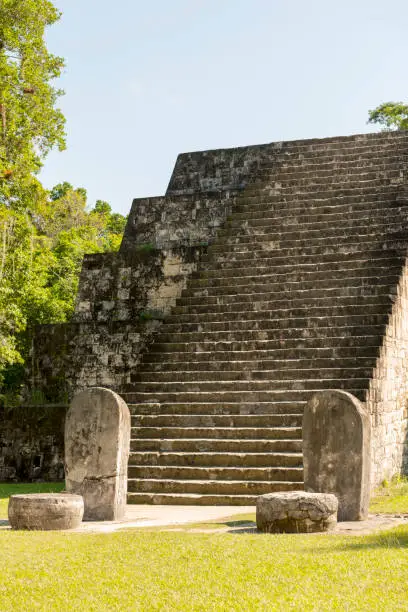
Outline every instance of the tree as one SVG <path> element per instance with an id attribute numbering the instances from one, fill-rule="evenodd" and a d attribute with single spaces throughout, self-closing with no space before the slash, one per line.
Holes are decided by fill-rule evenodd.
<path id="1" fill-rule="evenodd" d="M 53 81 L 61 75 L 64 61 L 48 52 L 44 39 L 45 29 L 60 19 L 60 14 L 50 0 L 0 0 L 0 381 L 3 393 L 12 392 L 16 398 L 24 376 L 23 364 L 28 355 L 27 329 L 38 323 L 56 323 L 68 320 L 73 311 L 82 261 L 84 254 L 118 249 L 126 220 L 123 216 L 112 212 L 110 204 L 99 200 L 91 211 L 87 207 L 87 194 L 84 188 L 74 188 L 68 181 L 57 185 L 48 193 L 36 177 L 48 152 L 55 147 L 61 150 L 65 148 L 64 117 L 56 105 L 58 98 L 63 92 L 53 86 Z"/>
<path id="2" fill-rule="evenodd" d="M 41 185 L 35 178 L 44 158 L 53 147 L 65 148 L 64 118 L 60 110 L 56 108 L 56 102 L 62 91 L 52 86 L 52 81 L 60 75 L 64 65 L 64 60 L 49 53 L 44 42 L 45 28 L 56 22 L 60 17 L 60 13 L 49 0 L 1 0 L 0 7 L 0 202 L 9 207 L 26 207 L 35 203 L 42 195 Z"/>
<path id="3" fill-rule="evenodd" d="M 66 322 L 73 314 L 82 261 L 85 254 L 109 251 L 116 251 L 119 247 L 126 218 L 117 213 L 112 213 L 110 205 L 99 200 L 93 209 L 88 211 L 85 188 L 76 188 L 66 182 L 53 188 L 41 201 L 34 214 L 30 211 L 3 207 L 3 213 L 0 217 L 0 384 L 3 378 L 2 393 L 17 398 L 24 379 L 23 363 L 28 357 L 28 338 L 26 330 L 37 324 Z"/>
<path id="4" fill-rule="evenodd" d="M 408 105 L 401 102 L 386 102 L 374 109 L 369 111 L 369 118 L 368 123 L 377 124 L 383 127 L 384 130 L 408 130 Z"/>
<path id="5" fill-rule="evenodd" d="M 49 53 L 44 42 L 45 28 L 59 20 L 60 14 L 50 0 L 1 0 L 0 9 L 0 250 L 0 369 L 7 363 L 22 360 L 16 336 L 25 328 L 26 318 L 21 303 L 22 292 L 30 287 L 31 275 L 35 275 L 35 264 L 34 259 L 36 231 L 32 221 L 38 204 L 46 197 L 46 193 L 36 176 L 47 153 L 52 147 L 64 148 L 64 116 L 55 106 L 61 91 L 52 86 L 52 81 L 60 75 L 63 67 L 63 60 Z"/>

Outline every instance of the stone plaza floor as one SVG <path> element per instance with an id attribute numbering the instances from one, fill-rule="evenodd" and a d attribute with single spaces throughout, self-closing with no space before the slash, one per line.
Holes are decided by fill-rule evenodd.
<path id="1" fill-rule="evenodd" d="M 120 530 L 138 528 L 153 528 L 190 529 L 189 524 L 196 525 L 192 530 L 198 532 L 202 531 L 208 532 L 253 533 L 257 531 L 255 523 L 250 521 L 238 521 L 234 525 L 234 516 L 254 514 L 256 510 L 255 506 L 192 506 L 170 505 L 127 505 L 125 519 L 118 521 L 105 521 L 83 522 L 79 528 L 70 532 L 77 533 L 110 533 Z M 408 514 L 370 514 L 367 520 L 352 522 L 338 522 L 336 529 L 328 533 L 334 535 L 364 535 L 392 528 L 402 524 L 408 524 Z M 207 523 L 215 521 L 214 530 L 207 526 L 205 530 L 199 527 L 198 523 Z M 3 519 L 0 523 L 0 530 L 10 529 L 8 521 Z"/>

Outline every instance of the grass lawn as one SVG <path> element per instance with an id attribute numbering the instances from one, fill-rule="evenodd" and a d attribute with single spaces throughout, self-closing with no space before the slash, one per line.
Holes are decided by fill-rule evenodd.
<path id="1" fill-rule="evenodd" d="M 7 518 L 8 501 L 10 496 L 14 494 L 25 493 L 32 493 L 59 492 L 64 489 L 64 483 L 22 483 L 10 484 L 0 483 L 0 519 L 4 519 Z"/>
<path id="2" fill-rule="evenodd" d="M 75 534 L 52 532 L 0 532 L 0 610 L 88 610 L 186 610 L 246 611 L 251 610 L 337 610 L 404 611 L 408 609 L 407 586 L 408 564 L 408 527 L 401 527 L 375 535 L 361 537 L 326 535 L 275 535 L 240 533 L 202 533 L 129 530 L 108 534 Z M 374 506 L 385 503 L 394 511 L 404 512 L 398 501 L 391 503 L 392 499 L 404 498 L 401 485 L 396 492 L 390 488 L 387 496 L 383 490 L 373 503 L 373 511 L 381 511 Z M 0 495 L 4 510 L 8 485 L 0 485 Z M 33 485 L 17 485 L 13 492 L 22 492 Z M 233 518 L 233 520 L 250 520 L 251 515 Z M 61 487 L 50 485 L 46 490 L 57 490 Z"/>
<path id="3" fill-rule="evenodd" d="M 377 490 L 375 497 L 372 498 L 370 506 L 370 511 L 374 513 L 408 513 L 408 478 L 396 478 Z"/>

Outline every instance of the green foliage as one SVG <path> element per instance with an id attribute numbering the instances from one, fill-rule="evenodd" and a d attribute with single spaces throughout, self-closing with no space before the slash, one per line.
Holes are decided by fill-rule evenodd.
<path id="1" fill-rule="evenodd" d="M 381 126 L 385 131 L 394 130 L 408 130 L 408 105 L 401 102 L 386 102 L 374 109 L 369 111 L 369 118 L 368 123 L 377 124 Z"/>
<path id="2" fill-rule="evenodd" d="M 41 187 L 34 176 L 42 166 L 42 160 L 53 147 L 61 149 L 65 148 L 64 118 L 60 110 L 54 106 L 62 92 L 52 86 L 52 81 L 60 75 L 64 65 L 63 60 L 49 53 L 44 42 L 45 29 L 59 19 L 60 14 L 49 0 L 3 0 L 0 4 L 0 202 L 15 207 L 26 205 L 27 201 L 35 200 Z"/>
<path id="3" fill-rule="evenodd" d="M 151 310 L 141 311 L 139 314 L 139 320 L 142 321 L 160 320 L 161 321 L 165 318 L 163 312 L 159 310 L 153 309 L 149 309 Z"/>
<path id="4" fill-rule="evenodd" d="M 141 254 L 148 254 L 152 253 L 157 250 L 156 249 L 155 245 L 152 243 L 141 243 L 136 246 L 135 251 Z"/>
<path id="5" fill-rule="evenodd" d="M 86 189 L 74 188 L 68 181 L 57 185 L 48 193 L 36 177 L 48 152 L 53 148 L 65 149 L 64 117 L 55 104 L 63 92 L 53 86 L 54 80 L 59 77 L 64 66 L 63 60 L 49 53 L 45 43 L 45 30 L 60 18 L 60 13 L 50 0 L 1 0 L 0 5 L 0 378 L 2 399 L 18 393 L 24 371 L 23 365 L 29 351 L 27 329 L 39 323 L 65 322 L 72 314 L 82 260 L 85 253 L 118 250 L 126 220 L 122 215 L 114 213 L 106 202 L 98 201 L 93 210 L 88 211 Z"/>
<path id="6" fill-rule="evenodd" d="M 34 210 L 14 209 L 0 204 L 0 374 L 4 379 L 3 396 L 11 387 L 16 393 L 16 365 L 26 360 L 29 349 L 26 330 L 37 324 L 66 322 L 73 312 L 82 262 L 84 254 L 117 250 L 120 244 L 125 217 L 112 212 L 108 204 L 102 212 L 87 211 L 86 190 L 73 188 L 68 182 L 55 187 L 49 194 L 44 192 L 41 201 L 37 202 Z"/>

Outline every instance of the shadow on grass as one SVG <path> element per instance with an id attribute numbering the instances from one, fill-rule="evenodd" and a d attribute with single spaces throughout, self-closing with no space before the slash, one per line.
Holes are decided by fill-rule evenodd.
<path id="1" fill-rule="evenodd" d="M 350 539 L 350 542 L 344 543 L 343 541 L 341 545 L 336 546 L 336 551 L 358 551 L 383 548 L 383 549 L 400 548 L 408 548 L 408 527 L 398 527 L 385 532 L 363 536 L 356 538 Z"/>
<path id="2" fill-rule="evenodd" d="M 190 531 L 209 532 L 213 531 L 223 533 L 257 533 L 256 522 L 247 519 L 243 520 L 232 520 L 228 519 L 224 520 L 221 519 L 207 522 L 195 523 L 189 523 L 178 525 L 181 530 Z"/>
<path id="3" fill-rule="evenodd" d="M 379 532 L 368 535 L 354 535 L 335 534 L 323 534 L 329 536 L 321 547 L 306 547 L 302 546 L 301 551 L 298 547 L 297 552 L 320 555 L 324 555 L 328 553 L 355 552 L 367 552 L 380 549 L 404 549 L 408 548 L 408 526 L 399 526 L 383 532 Z"/>
<path id="4" fill-rule="evenodd" d="M 224 525 L 228 527 L 241 527 L 256 526 L 255 522 L 246 520 L 238 520 L 236 521 L 217 522 L 217 524 Z"/>
<path id="5" fill-rule="evenodd" d="M 337 533 L 302 533 L 296 534 L 292 533 L 284 534 L 268 534 L 264 532 L 258 531 L 255 523 L 250 523 L 241 527 L 228 529 L 225 533 L 236 534 L 249 534 L 270 535 L 284 537 L 288 536 L 293 537 L 303 537 L 310 538 L 311 543 L 316 536 L 330 536 L 326 543 L 329 545 L 322 548 L 315 548 L 313 552 L 319 554 L 325 554 L 328 552 L 336 552 L 359 551 L 382 548 L 384 549 L 399 548 L 403 549 L 408 548 L 408 529 L 406 526 L 404 532 L 398 528 L 392 528 L 388 531 L 370 535 L 356 535 Z M 310 553 L 312 550 L 308 548 L 301 551 Z M 345 542 L 344 538 L 348 539 Z"/>
<path id="6" fill-rule="evenodd" d="M 248 525 L 247 527 L 243 527 L 236 529 L 230 529 L 225 533 L 236 534 L 238 535 L 243 534 L 262 534 L 258 530 L 256 526 L 252 526 Z"/>
<path id="7" fill-rule="evenodd" d="M 243 520 L 239 520 L 235 521 L 231 520 L 232 521 L 218 522 L 217 521 L 216 525 L 222 527 L 226 527 L 228 528 L 226 532 L 227 533 L 239 534 L 244 533 L 258 533 L 255 521 Z"/>

